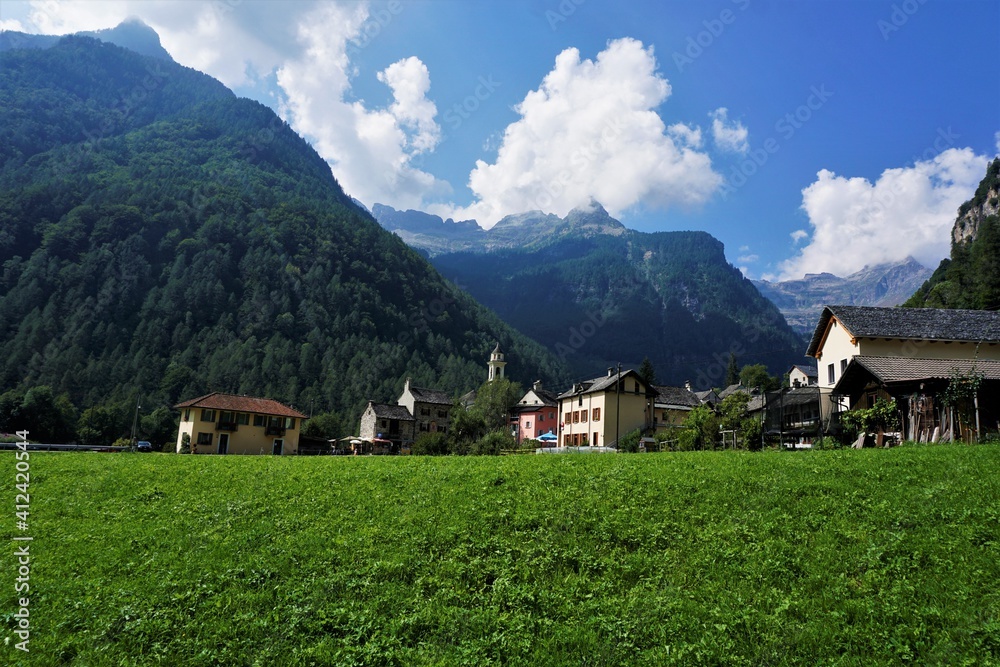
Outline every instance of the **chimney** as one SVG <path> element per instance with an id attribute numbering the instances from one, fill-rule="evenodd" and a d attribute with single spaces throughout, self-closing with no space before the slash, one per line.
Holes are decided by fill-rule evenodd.
<path id="1" fill-rule="evenodd" d="M 542 381 L 540 380 L 536 380 L 533 384 L 532 386 L 534 391 L 541 391 L 542 389 Z"/>
<path id="2" fill-rule="evenodd" d="M 686 380 L 684 384 L 684 387 L 687 391 L 692 392 L 693 390 L 692 385 L 690 380 Z"/>
<path id="3" fill-rule="evenodd" d="M 607 375 L 609 378 L 614 376 L 614 369 L 613 367 L 609 367 L 607 371 Z"/>

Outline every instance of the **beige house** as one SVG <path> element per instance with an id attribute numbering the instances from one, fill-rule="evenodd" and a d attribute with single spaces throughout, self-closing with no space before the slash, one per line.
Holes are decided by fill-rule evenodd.
<path id="1" fill-rule="evenodd" d="M 300 427 L 308 416 L 275 400 L 219 393 L 212 393 L 207 395 L 179 403 L 173 407 L 181 411 L 181 415 L 176 446 L 176 451 L 181 452 L 185 434 L 189 439 L 191 452 L 199 454 L 297 454 Z"/>
<path id="2" fill-rule="evenodd" d="M 648 429 L 653 427 L 654 402 L 657 395 L 656 391 L 644 382 L 633 369 L 617 373 L 611 368 L 606 376 L 575 384 L 571 389 L 558 396 L 560 411 L 560 446 L 615 446 L 619 438 L 636 429 Z"/>
<path id="3" fill-rule="evenodd" d="M 819 375 L 818 383 L 821 388 L 833 389 L 856 357 L 885 357 L 915 360 L 966 359 L 1000 360 L 1000 312 L 917 308 L 893 308 L 850 306 L 827 306 L 823 310 L 806 354 L 817 359 Z"/>
<path id="4" fill-rule="evenodd" d="M 1000 377 L 1000 312 L 989 311 L 843 306 L 827 306 L 823 311 L 807 352 L 818 361 L 822 416 L 848 409 L 871 407 L 878 398 L 896 398 L 901 411 L 910 417 L 904 423 L 903 438 L 924 438 L 928 427 L 948 427 L 940 401 L 934 401 L 947 388 L 950 377 L 956 374 L 977 373 L 986 381 L 980 393 L 983 422 L 990 426 L 1000 411 L 996 390 Z"/>
<path id="5" fill-rule="evenodd" d="M 653 386 L 656 396 L 654 402 L 653 425 L 657 432 L 669 430 L 683 425 L 691 411 L 702 403 L 698 396 L 687 387 Z"/>

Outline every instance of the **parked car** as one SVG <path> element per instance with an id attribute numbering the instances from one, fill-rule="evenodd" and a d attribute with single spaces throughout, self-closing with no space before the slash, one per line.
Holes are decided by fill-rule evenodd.
<path id="1" fill-rule="evenodd" d="M 150 441 L 138 441 L 136 444 L 137 451 L 142 452 L 152 452 L 152 447 Z"/>

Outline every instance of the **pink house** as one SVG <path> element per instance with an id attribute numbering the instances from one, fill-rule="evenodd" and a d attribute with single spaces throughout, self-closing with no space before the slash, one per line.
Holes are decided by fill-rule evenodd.
<path id="1" fill-rule="evenodd" d="M 516 421 L 516 437 L 519 445 L 526 439 L 535 439 L 547 433 L 559 434 L 559 414 L 558 401 L 554 393 L 542 389 L 542 382 L 537 380 L 515 407 Z"/>

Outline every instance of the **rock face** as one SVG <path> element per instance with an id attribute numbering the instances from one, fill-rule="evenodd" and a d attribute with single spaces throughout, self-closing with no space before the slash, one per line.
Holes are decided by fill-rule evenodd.
<path id="1" fill-rule="evenodd" d="M 993 180 L 985 183 L 986 187 L 980 186 L 984 191 L 982 197 L 977 190 L 977 195 L 969 204 L 968 209 L 963 205 L 952 231 L 952 240 L 954 244 L 963 244 L 971 242 L 977 238 L 981 224 L 986 217 L 997 215 L 1000 210 L 1000 182 Z"/>
<path id="2" fill-rule="evenodd" d="M 779 282 L 753 281 L 758 289 L 781 310 L 794 330 L 801 333 L 808 333 L 813 330 L 824 305 L 834 303 L 847 305 L 896 306 L 907 300 L 930 276 L 932 271 L 909 257 L 902 262 L 867 266 L 863 269 L 846 277 L 840 277 L 827 273 L 806 275 L 803 279 Z"/>
<path id="3" fill-rule="evenodd" d="M 904 305 L 914 307 L 979 309 L 1000 310 L 1000 156 L 991 162 L 973 197 L 960 207 L 952 231 L 952 245 L 950 257 L 943 260 L 929 280 L 922 285 Z"/>

